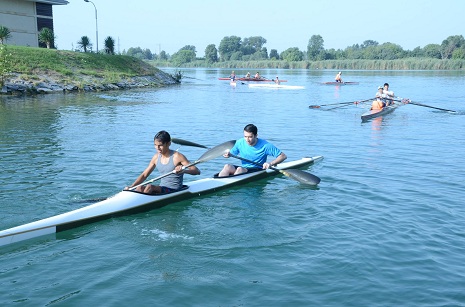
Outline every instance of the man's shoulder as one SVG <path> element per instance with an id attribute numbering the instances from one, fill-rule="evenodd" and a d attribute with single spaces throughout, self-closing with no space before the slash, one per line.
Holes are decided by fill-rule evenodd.
<path id="1" fill-rule="evenodd" d="M 259 147 L 275 147 L 272 143 L 264 139 L 260 139 L 260 137 L 257 142 L 257 145 L 259 145 Z"/>

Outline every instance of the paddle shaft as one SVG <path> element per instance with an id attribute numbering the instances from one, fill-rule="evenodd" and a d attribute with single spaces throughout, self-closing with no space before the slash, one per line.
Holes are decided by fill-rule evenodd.
<path id="1" fill-rule="evenodd" d="M 172 174 L 176 174 L 176 172 L 174 169 L 173 171 L 169 172 L 157 177 L 147 181 L 141 183 L 130 188 L 129 189 L 130 191 L 134 190 L 138 187 L 149 184 L 155 181 L 159 180 Z M 182 167 L 182 170 L 184 170 L 201 162 L 204 162 L 202 161 L 198 160 L 194 162 Z"/>
<path id="2" fill-rule="evenodd" d="M 256 165 L 259 166 L 263 167 L 263 164 L 261 164 L 257 162 L 241 157 L 233 154 L 229 153 L 229 156 L 245 161 Z M 279 172 L 283 171 L 274 167 L 270 165 L 270 167 L 269 168 Z"/>

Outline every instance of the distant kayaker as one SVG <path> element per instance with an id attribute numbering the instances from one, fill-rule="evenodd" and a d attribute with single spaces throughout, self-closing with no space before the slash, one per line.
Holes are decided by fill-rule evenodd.
<path id="1" fill-rule="evenodd" d="M 278 76 L 276 76 L 276 80 L 275 78 L 274 82 L 279 85 L 280 83 Z"/>
<path id="2" fill-rule="evenodd" d="M 342 79 L 341 74 L 342 76 L 342 72 L 338 72 L 338 73 L 335 77 L 335 81 L 338 82 L 342 83 L 343 82 Z"/>
<path id="3" fill-rule="evenodd" d="M 257 72 L 254 77 L 256 79 L 260 79 L 261 78 L 259 72 Z"/>
<path id="4" fill-rule="evenodd" d="M 275 166 L 285 160 L 287 157 L 282 151 L 272 144 L 263 139 L 258 138 L 258 129 L 254 124 L 249 124 L 244 127 L 244 138 L 237 140 L 234 146 L 231 150 L 224 154 L 226 158 L 230 157 L 229 153 L 258 163 L 258 165 L 262 165 L 262 168 L 250 162 L 242 161 L 241 166 L 238 166 L 230 164 L 226 164 L 218 175 L 218 177 L 225 177 L 245 173 L 256 170 L 267 169 L 271 166 Z M 272 162 L 266 162 L 268 156 L 271 156 L 275 158 Z"/>
<path id="5" fill-rule="evenodd" d="M 244 77 L 246 78 L 250 78 L 251 74 L 250 76 L 250 72 L 247 72 L 246 76 Z"/>
<path id="6" fill-rule="evenodd" d="M 394 103 L 393 98 L 394 100 L 394 92 L 389 90 L 389 85 L 388 83 L 384 83 L 383 95 L 384 93 L 386 100 L 386 105 L 390 105 Z"/>
<path id="7" fill-rule="evenodd" d="M 191 166 L 185 169 L 182 167 L 191 164 L 184 155 L 177 151 L 170 150 L 171 140 L 170 134 L 163 130 L 154 135 L 154 145 L 157 152 L 152 158 L 148 166 L 139 176 L 131 186 L 123 188 L 127 190 L 144 182 L 156 167 L 161 174 L 166 174 L 175 171 L 175 173 L 168 175 L 160 180 L 160 185 L 155 185 L 149 184 L 140 186 L 136 188 L 136 191 L 147 194 L 161 194 L 174 192 L 182 188 L 183 184 L 183 174 L 198 175 L 200 174 L 200 170 L 195 166 Z"/>
<path id="8" fill-rule="evenodd" d="M 236 75 L 234 71 L 233 70 L 230 76 L 231 81 L 233 81 L 234 82 L 236 78 Z"/>

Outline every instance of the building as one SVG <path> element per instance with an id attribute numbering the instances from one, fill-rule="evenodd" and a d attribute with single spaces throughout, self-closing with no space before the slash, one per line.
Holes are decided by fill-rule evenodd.
<path id="1" fill-rule="evenodd" d="M 52 5 L 67 5 L 69 2 L 65 0 L 0 0 L 0 25 L 7 27 L 11 33 L 11 38 L 8 39 L 7 43 L 11 45 L 31 46 L 34 47 L 42 46 L 38 40 L 38 34 L 41 29 L 45 27 L 54 30 L 53 25 L 53 18 Z"/>

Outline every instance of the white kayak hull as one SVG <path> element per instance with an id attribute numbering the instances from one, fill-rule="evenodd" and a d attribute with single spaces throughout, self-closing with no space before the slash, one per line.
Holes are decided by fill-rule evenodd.
<path id="1" fill-rule="evenodd" d="M 270 170 L 266 170 L 241 175 L 221 178 L 206 178 L 189 182 L 185 189 L 172 193 L 160 195 L 149 195 L 131 191 L 122 191 L 109 198 L 91 205 L 68 212 L 33 222 L 1 231 L 0 232 L 0 246 L 9 244 L 78 227 L 87 224 L 106 219 L 115 216 L 132 214 L 162 207 L 175 202 L 188 199 L 216 191 L 220 189 L 268 177 L 269 176 L 278 174 L 278 172 Z M 282 163 L 277 168 L 282 169 L 299 168 L 313 164 L 316 161 L 323 159 L 322 155 L 310 158 L 303 158 L 299 160 Z"/>

